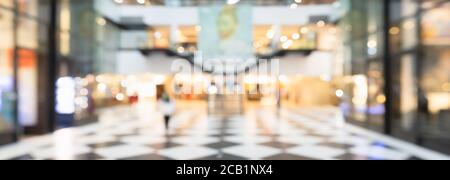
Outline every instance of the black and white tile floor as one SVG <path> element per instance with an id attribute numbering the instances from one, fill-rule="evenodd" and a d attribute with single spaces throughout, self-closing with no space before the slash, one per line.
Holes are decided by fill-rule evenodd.
<path id="1" fill-rule="evenodd" d="M 144 107 L 118 107 L 102 111 L 99 123 L 77 128 L 63 129 L 49 135 L 25 139 L 18 143 L 6 146 L 0 147 L 0 159 L 17 160 L 44 160 L 48 159 L 89 160 L 242 160 L 246 159 L 257 160 L 392 160 L 427 159 L 450 159 L 448 156 L 415 146 L 411 144 L 350 125 L 346 124 L 341 117 L 339 112 L 331 108 L 321 108 L 302 110 L 284 109 L 281 113 L 281 118 L 276 118 L 276 113 L 268 109 L 250 109 L 244 116 L 225 119 L 217 119 L 208 117 L 204 111 L 194 107 L 180 112 L 173 118 L 171 131 L 167 134 L 164 130 L 159 113 L 149 111 Z"/>

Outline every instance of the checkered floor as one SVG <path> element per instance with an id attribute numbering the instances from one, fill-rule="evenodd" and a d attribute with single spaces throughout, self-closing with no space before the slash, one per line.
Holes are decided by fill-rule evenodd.
<path id="1" fill-rule="evenodd" d="M 450 159 L 447 156 L 346 124 L 338 111 L 331 108 L 301 109 L 283 109 L 279 119 L 276 112 L 270 109 L 260 108 L 249 109 L 243 116 L 221 119 L 210 117 L 200 108 L 185 108 L 174 117 L 171 123 L 172 129 L 168 132 L 164 131 L 161 115 L 144 107 L 118 107 L 102 111 L 99 123 L 82 127 L 60 130 L 51 135 L 26 139 L 16 144 L 0 147 L 0 159 L 23 160 L 53 160 L 57 159 L 82 160 L 395 160 L 424 159 Z"/>

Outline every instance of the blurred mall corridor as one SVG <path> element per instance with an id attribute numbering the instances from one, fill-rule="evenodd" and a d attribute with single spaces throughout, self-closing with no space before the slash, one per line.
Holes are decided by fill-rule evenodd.
<path id="1" fill-rule="evenodd" d="M 26 139 L 16 144 L 9 145 L 0 149 L 0 159 L 40 160 L 53 159 L 68 159 L 113 160 L 117 159 L 132 160 L 286 160 L 401 160 L 450 159 L 450 157 L 392 138 L 344 123 L 341 111 L 332 107 L 301 109 L 283 109 L 280 120 L 272 108 L 262 107 L 250 107 L 243 116 L 229 117 L 225 119 L 208 117 L 201 103 L 189 104 L 190 108 L 182 108 L 173 119 L 172 128 L 168 134 L 165 132 L 163 122 L 160 113 L 150 110 L 151 104 L 115 107 L 102 110 L 99 123 L 56 131 L 54 134 Z"/>
<path id="2" fill-rule="evenodd" d="M 450 154 L 450 0 L 82 0 L 0 0 L 0 159 L 261 159 L 282 160 L 325 159 L 363 159 L 372 160 L 447 159 Z M 167 135 L 164 129 L 167 121 L 170 131 Z"/>

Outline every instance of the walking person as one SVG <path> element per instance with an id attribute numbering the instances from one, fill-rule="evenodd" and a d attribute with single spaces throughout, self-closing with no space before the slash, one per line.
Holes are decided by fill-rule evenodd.
<path id="1" fill-rule="evenodd" d="M 158 108 L 160 112 L 164 115 L 164 120 L 166 132 L 167 130 L 167 133 L 170 127 L 170 121 L 172 117 L 175 112 L 176 108 L 176 104 L 175 103 L 166 92 L 163 92 L 162 96 L 159 98 L 158 103 Z"/>

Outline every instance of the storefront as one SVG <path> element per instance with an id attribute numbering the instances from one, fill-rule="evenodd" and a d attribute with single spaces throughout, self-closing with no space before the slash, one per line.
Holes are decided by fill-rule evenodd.
<path id="1" fill-rule="evenodd" d="M 390 36 L 389 39 L 392 47 L 391 58 L 393 61 L 393 84 L 394 82 L 393 93 L 396 98 L 393 100 L 395 107 L 394 117 L 392 121 L 392 135 L 414 141 L 421 145 L 444 152 L 450 152 L 450 136 L 448 132 L 450 131 L 450 118 L 449 114 L 450 106 L 450 22 L 450 2 L 446 1 L 413 1 L 393 1 L 391 5 L 397 9 L 391 9 L 391 22 L 389 32 Z"/>
<path id="2" fill-rule="evenodd" d="M 446 1 L 410 0 L 379 0 L 375 1 L 341 0 L 338 5 L 343 13 L 342 19 L 339 23 L 343 46 L 341 58 L 343 58 L 346 65 L 345 73 L 349 80 L 343 98 L 342 108 L 349 122 L 419 144 L 439 151 L 450 152 L 449 135 L 449 126 L 450 93 L 449 89 L 450 67 L 450 40 L 449 35 L 450 21 L 449 17 L 450 3 Z"/>
<path id="3" fill-rule="evenodd" d="M 103 16 L 98 12 L 97 7 L 102 5 L 100 1 L 84 1 L 60 0 L 58 5 L 58 68 L 56 92 L 56 120 L 55 124 L 56 128 L 62 128 L 80 125 L 97 121 L 96 110 L 108 106 L 124 103 L 126 97 L 120 84 L 120 76 L 110 75 L 116 73 L 116 52 L 119 48 L 120 32 L 121 32 L 120 25 L 110 20 Z"/>
<path id="4" fill-rule="evenodd" d="M 10 57 L 11 53 L 14 48 L 13 31 L 13 21 L 14 13 L 12 9 L 13 6 L 12 1 L 0 1 L 0 38 L 2 39 L 0 42 L 0 109 L 0 144 L 12 141 L 14 132 L 15 121 L 14 114 L 14 89 L 13 85 L 14 77 L 13 65 Z"/>
<path id="5" fill-rule="evenodd" d="M 10 0 L 0 2 L 0 35 L 2 40 L 0 44 L 0 95 L 1 99 L 0 104 L 0 144 L 7 143 L 18 139 L 23 134 L 41 134 L 49 132 L 52 128 L 51 121 L 52 114 L 51 109 L 52 86 L 51 73 L 54 68 L 51 68 L 52 59 L 49 55 L 51 44 L 51 40 L 49 30 L 51 18 L 51 0 Z"/>
<path id="6" fill-rule="evenodd" d="M 119 31 L 118 27 L 105 19 L 96 12 L 94 1 L 14 0 L 1 0 L 0 6 L 0 54 L 0 144 L 8 143 L 19 138 L 24 134 L 41 134 L 50 132 L 59 127 L 58 120 L 55 115 L 59 110 L 66 112 L 68 106 L 58 106 L 57 101 L 63 95 L 56 93 L 65 93 L 63 86 L 70 84 L 67 77 L 85 76 L 89 74 L 109 73 L 115 71 L 115 52 L 118 47 Z M 75 98 L 69 98 L 72 103 Z"/>

